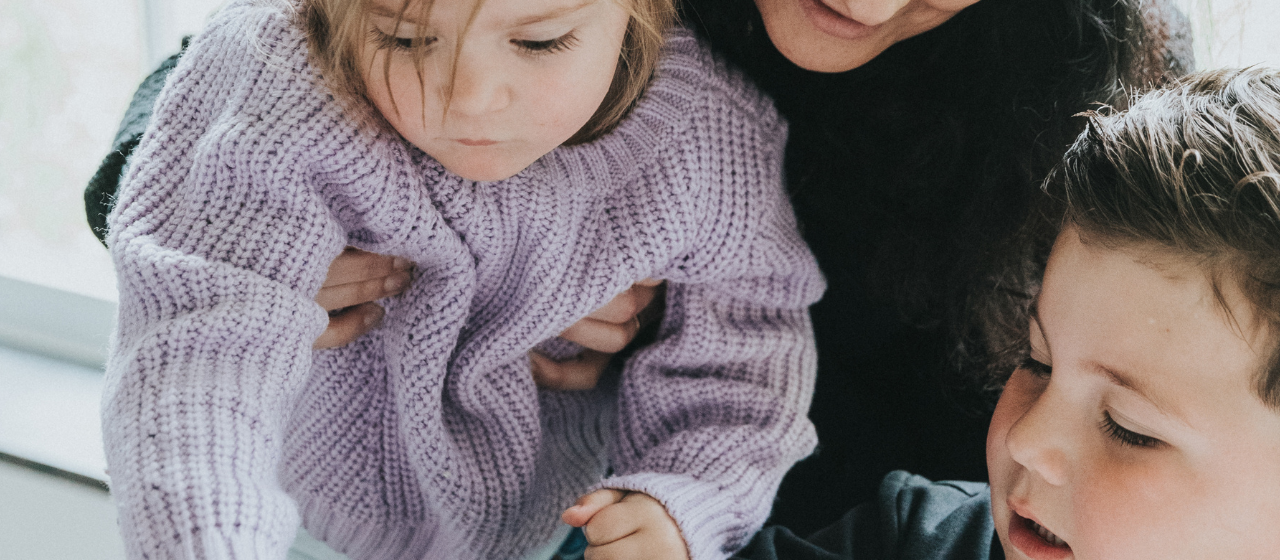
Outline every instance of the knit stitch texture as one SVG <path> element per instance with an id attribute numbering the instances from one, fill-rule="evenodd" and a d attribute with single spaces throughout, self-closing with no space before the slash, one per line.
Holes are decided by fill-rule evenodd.
<path id="1" fill-rule="evenodd" d="M 310 532 L 355 559 L 513 559 L 548 541 L 562 509 L 596 485 L 645 492 L 662 502 L 679 525 L 694 560 L 721 559 L 743 544 L 764 521 L 781 475 L 816 444 L 807 413 L 816 361 L 807 307 L 820 297 L 825 283 L 800 237 L 780 180 L 786 129 L 769 102 L 683 31 L 674 31 L 653 86 L 617 130 L 592 143 L 556 149 L 510 179 L 494 182 L 463 181 L 383 127 L 363 124 L 328 91 L 308 60 L 306 42 L 289 6 L 278 1 L 241 0 L 224 9 L 192 44 L 164 87 L 110 217 L 109 245 L 119 272 L 120 316 L 109 363 L 102 418 L 113 488 L 129 558 L 283 559 L 300 520 Z M 632 355 L 616 381 L 583 393 L 539 390 L 531 379 L 527 353 L 646 276 L 668 280 L 666 314 L 655 342 Z M 327 325 L 327 314 L 313 301 L 333 259 L 348 245 L 415 261 L 415 280 L 402 295 L 383 301 L 387 313 L 381 327 L 345 347 L 313 352 L 311 344 Z"/>

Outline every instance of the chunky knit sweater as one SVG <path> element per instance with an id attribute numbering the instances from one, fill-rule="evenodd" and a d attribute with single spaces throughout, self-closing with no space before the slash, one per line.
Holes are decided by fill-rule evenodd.
<path id="1" fill-rule="evenodd" d="M 780 161 L 787 131 L 769 103 L 683 31 L 674 32 L 649 92 L 615 131 L 589 144 L 558 148 L 512 178 L 497 182 L 463 181 L 383 127 L 358 119 L 326 89 L 308 60 L 305 40 L 287 5 L 244 0 L 227 7 L 191 45 L 164 87 L 110 217 L 109 244 L 119 272 L 120 316 L 110 359 L 103 417 L 112 485 L 130 558 L 283 558 L 298 524 L 355 559 L 514 559 L 551 538 L 561 510 L 595 485 L 644 492 L 660 500 L 677 522 L 694 560 L 725 558 L 763 522 L 782 474 L 816 442 L 806 414 L 816 362 L 807 310 L 825 287 L 814 260 L 800 239 L 781 182 Z M 655 341 L 629 358 L 617 382 L 585 393 L 539 390 L 531 379 L 527 353 L 646 276 L 668 280 L 666 314 Z M 310 345 L 327 325 L 327 315 L 313 300 L 332 260 L 348 245 L 415 261 L 415 280 L 403 294 L 383 302 L 387 312 L 381 327 L 346 347 L 314 352 Z"/>

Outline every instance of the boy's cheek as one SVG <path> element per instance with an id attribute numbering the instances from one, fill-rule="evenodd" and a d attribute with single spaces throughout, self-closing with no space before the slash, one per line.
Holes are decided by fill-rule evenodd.
<path id="1" fill-rule="evenodd" d="M 1078 560 L 1170 560 L 1204 558 L 1227 558 L 1219 545 L 1204 546 L 1217 539 L 1210 534 L 1222 535 L 1223 531 L 1197 502 L 1200 497 L 1195 489 L 1204 485 L 1172 466 L 1155 460 L 1144 463 L 1127 463 L 1095 464 L 1071 491 L 1073 538 L 1071 544 Z"/>

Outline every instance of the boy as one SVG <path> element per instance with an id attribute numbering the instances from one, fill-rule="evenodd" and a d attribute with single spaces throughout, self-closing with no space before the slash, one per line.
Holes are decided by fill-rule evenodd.
<path id="1" fill-rule="evenodd" d="M 1057 237 L 1027 322 L 1030 326 L 1023 362 L 1008 379 L 990 425 L 987 454 L 991 484 L 931 482 L 896 471 L 884 479 L 879 500 L 851 511 L 839 523 L 803 541 L 782 528 L 761 533 L 742 557 L 757 559 L 969 559 L 1096 560 L 1259 559 L 1280 557 L 1280 380 L 1280 71 L 1256 69 L 1202 73 L 1141 97 L 1127 113 L 1096 115 L 1045 185 L 1051 199 L 1062 206 Z"/>

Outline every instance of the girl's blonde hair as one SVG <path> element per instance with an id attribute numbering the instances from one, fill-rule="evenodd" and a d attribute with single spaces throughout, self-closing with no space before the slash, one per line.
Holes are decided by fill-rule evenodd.
<path id="1" fill-rule="evenodd" d="M 571 145 L 591 141 L 607 133 L 620 123 L 643 94 L 655 72 L 664 42 L 664 33 L 675 21 L 675 0 L 596 0 L 627 2 L 630 16 L 625 37 L 611 86 L 600 106 L 586 124 L 565 143 Z M 360 68 L 358 56 L 373 56 L 363 47 L 369 33 L 368 6 L 372 0 L 303 0 L 300 16 L 307 34 L 310 51 L 325 80 L 336 93 L 358 100 L 365 100 L 365 84 Z M 418 12 L 424 17 L 429 14 L 434 0 L 401 0 L 397 24 L 404 19 L 412 4 L 418 2 Z M 477 0 L 470 17 L 474 17 L 485 0 Z M 424 43 L 427 37 L 418 36 L 414 43 Z M 422 49 L 415 49 L 415 57 L 423 57 Z M 419 79 L 423 78 L 419 59 Z"/>

